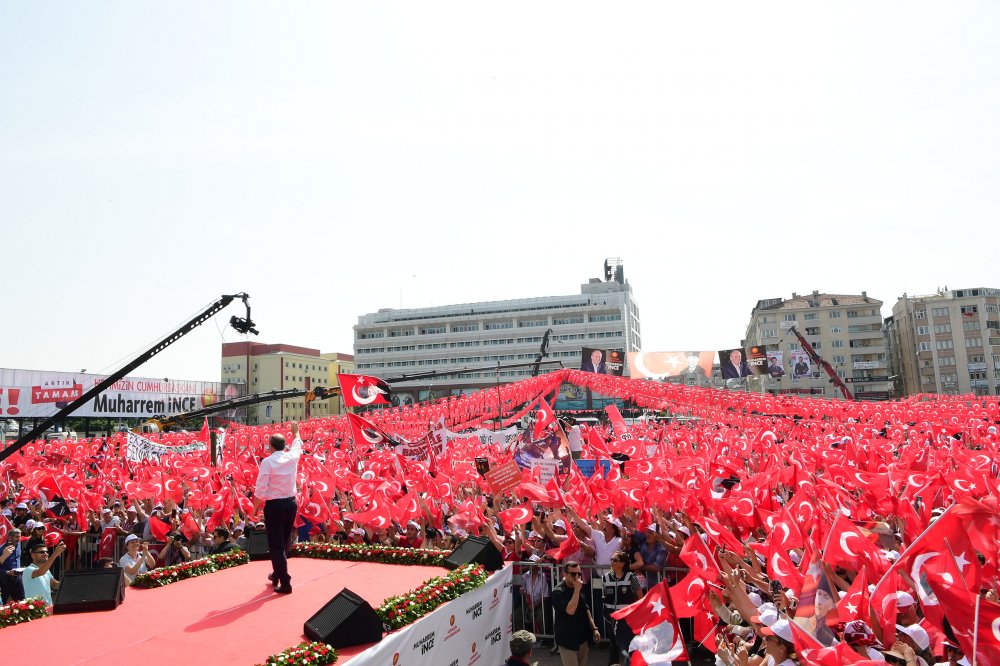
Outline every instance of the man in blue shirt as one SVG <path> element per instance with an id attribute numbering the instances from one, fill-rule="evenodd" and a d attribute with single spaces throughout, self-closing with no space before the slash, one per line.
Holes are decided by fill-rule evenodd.
<path id="1" fill-rule="evenodd" d="M 49 605 L 53 604 L 51 590 L 59 587 L 59 581 L 53 577 L 49 570 L 66 549 L 65 543 L 59 543 L 50 555 L 48 548 L 44 543 L 33 545 L 31 552 L 32 562 L 24 570 L 21 575 L 22 584 L 24 589 L 25 598 L 41 597 Z"/>

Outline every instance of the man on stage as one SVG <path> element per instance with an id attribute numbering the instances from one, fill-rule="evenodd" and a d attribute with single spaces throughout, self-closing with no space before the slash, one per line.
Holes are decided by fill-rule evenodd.
<path id="1" fill-rule="evenodd" d="M 264 506 L 264 520 L 273 571 L 269 576 L 276 593 L 288 594 L 292 592 L 287 565 L 287 559 L 290 549 L 294 521 L 297 514 L 296 491 L 297 467 L 302 451 L 302 442 L 298 434 L 299 426 L 294 422 L 289 426 L 294 439 L 290 450 L 286 451 L 286 442 L 284 436 L 277 434 L 272 435 L 269 442 L 272 452 L 269 456 L 261 460 L 254 495 L 254 509 L 256 514 L 262 502 Z"/>

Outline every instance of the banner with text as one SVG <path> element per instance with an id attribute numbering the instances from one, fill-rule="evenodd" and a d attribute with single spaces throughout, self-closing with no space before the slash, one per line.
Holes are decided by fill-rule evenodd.
<path id="1" fill-rule="evenodd" d="M 116 382 L 74 413 L 73 417 L 122 417 L 143 418 L 174 415 L 204 407 L 242 395 L 243 385 L 212 382 L 127 377 Z M 106 375 L 10 369 L 0 369 L 0 415 L 18 418 L 41 418 L 53 415 L 105 379 Z"/>
<path id="2" fill-rule="evenodd" d="M 384 664 L 394 666 L 424 666 L 430 664 L 445 666 L 493 666 L 504 663 L 509 654 L 509 642 L 512 631 L 512 566 L 507 566 L 492 575 L 481 588 L 468 592 L 440 607 L 416 622 L 386 636 L 383 640 L 351 659 L 360 664 Z"/>

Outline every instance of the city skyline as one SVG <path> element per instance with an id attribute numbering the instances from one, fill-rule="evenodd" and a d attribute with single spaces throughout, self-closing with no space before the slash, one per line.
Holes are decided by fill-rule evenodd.
<path id="1" fill-rule="evenodd" d="M 811 292 L 868 294 L 884 302 L 883 318 L 900 296 L 993 285 L 1000 266 L 989 231 L 1000 207 L 992 176 L 1000 171 L 1000 48 L 993 35 L 1000 8 L 971 3 L 914 3 L 902 17 L 895 6 L 848 1 L 833 8 L 798 4 L 681 6 L 645 3 L 611 12 L 597 3 L 493 8 L 434 4 L 369 6 L 180 4 L 165 6 L 11 6 L 0 26 L 0 80 L 7 102 L 0 106 L 0 212 L 3 225 L 5 317 L 0 367 L 99 372 L 115 369 L 223 293 L 248 291 L 261 340 L 351 353 L 357 317 L 386 307 L 415 307 L 569 294 L 600 272 L 605 257 L 621 257 L 641 311 L 644 350 L 723 349 L 738 345 L 757 300 Z M 138 370 L 139 375 L 218 381 L 220 344 L 243 339 L 224 324 L 242 310 L 235 305 Z"/>

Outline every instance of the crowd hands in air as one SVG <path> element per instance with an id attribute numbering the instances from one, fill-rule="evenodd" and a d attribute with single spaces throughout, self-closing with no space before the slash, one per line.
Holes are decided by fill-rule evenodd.
<path id="1" fill-rule="evenodd" d="M 307 454 L 300 465 L 298 541 L 451 550 L 471 534 L 487 538 L 516 566 L 514 625 L 550 637 L 553 611 L 548 601 L 567 561 L 582 565 L 578 582 L 594 613 L 596 630 L 592 639 L 627 651 L 631 634 L 609 615 L 617 605 L 607 581 L 631 574 L 636 597 L 664 582 L 689 649 L 708 649 L 718 665 L 773 666 L 888 662 L 898 664 L 971 664 L 974 645 L 980 663 L 1000 664 L 1000 606 L 997 599 L 1000 529 L 997 410 L 977 412 L 974 424 L 943 419 L 901 425 L 887 417 L 877 423 L 848 418 L 739 415 L 725 420 L 641 425 L 628 441 L 614 425 L 582 426 L 583 449 L 572 457 L 603 458 L 610 450 L 626 448 L 633 458 L 585 478 L 575 467 L 545 484 L 528 470 L 514 492 L 496 495 L 471 461 L 480 456 L 499 466 L 513 453 L 472 441 L 451 443 L 447 459 L 418 461 L 401 459 L 391 448 L 356 450 L 349 434 L 305 421 L 302 434 Z M 267 432 L 245 427 L 220 472 L 204 461 L 125 463 L 118 442 L 89 444 L 86 455 L 57 461 L 42 447 L 15 464 L 4 463 L 3 512 L 8 532 L 1 558 L 21 557 L 14 568 L 1 562 L 4 602 L 26 593 L 11 582 L 33 565 L 57 585 L 57 568 L 121 566 L 130 580 L 145 570 L 246 546 L 249 531 L 263 528 L 252 506 L 253 459 L 261 456 Z M 39 496 L 39 486 L 64 490 L 65 512 L 54 512 Z M 177 488 L 165 491 L 167 477 L 177 480 Z M 106 548 L 109 534 L 122 550 Z"/>

